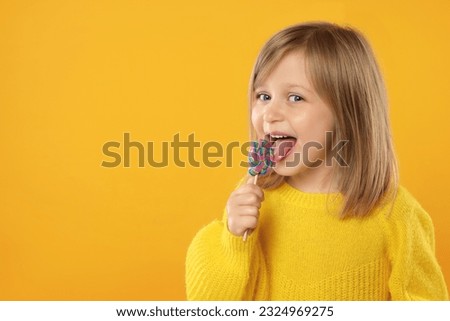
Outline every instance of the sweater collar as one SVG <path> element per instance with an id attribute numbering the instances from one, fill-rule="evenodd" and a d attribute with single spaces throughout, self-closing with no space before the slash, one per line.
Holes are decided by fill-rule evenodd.
<path id="1" fill-rule="evenodd" d="M 295 204 L 300 205 L 305 208 L 326 209 L 328 204 L 328 209 L 338 209 L 342 204 L 344 199 L 343 195 L 339 192 L 327 193 L 323 193 L 305 192 L 298 189 L 292 186 L 288 183 L 284 181 L 276 190 L 280 193 L 280 195 L 284 201 Z"/>

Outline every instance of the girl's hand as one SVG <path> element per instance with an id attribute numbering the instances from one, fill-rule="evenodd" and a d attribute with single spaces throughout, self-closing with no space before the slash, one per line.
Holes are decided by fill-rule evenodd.
<path id="1" fill-rule="evenodd" d="M 248 182 L 231 193 L 226 206 L 228 221 L 228 230 L 233 234 L 237 236 L 242 236 L 247 229 L 255 229 L 258 223 L 259 211 L 262 201 L 264 201 L 264 193 L 260 187 L 252 183 L 255 178 L 251 177 L 246 181 Z"/>

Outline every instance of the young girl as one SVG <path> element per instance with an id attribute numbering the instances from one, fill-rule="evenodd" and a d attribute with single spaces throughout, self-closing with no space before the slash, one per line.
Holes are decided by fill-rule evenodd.
<path id="1" fill-rule="evenodd" d="M 355 29 L 324 22 L 312 22 L 291 26 L 275 34 L 262 48 L 251 75 L 249 91 L 251 118 L 251 140 L 266 138 L 273 142 L 275 165 L 267 175 L 259 177 L 256 186 L 250 176 L 244 177 L 229 198 L 221 220 L 216 219 L 197 233 L 188 248 L 186 260 L 186 286 L 187 300 L 448 300 L 447 288 L 435 255 L 433 226 L 429 215 L 405 188 L 398 185 L 397 168 L 389 126 L 387 97 L 383 80 L 372 50 L 364 36 Z M 242 237 L 247 230 L 251 231 L 245 243 Z"/>

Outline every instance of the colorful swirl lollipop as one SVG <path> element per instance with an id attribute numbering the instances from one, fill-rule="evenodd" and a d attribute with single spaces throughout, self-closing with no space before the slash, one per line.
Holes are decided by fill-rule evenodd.
<path id="1" fill-rule="evenodd" d="M 248 157 L 250 166 L 248 170 L 249 174 L 255 177 L 253 184 L 257 184 L 258 175 L 265 175 L 268 171 L 268 169 L 274 165 L 274 151 L 272 146 L 272 142 L 265 139 L 260 139 L 259 142 L 253 141 L 251 143 L 249 152 Z M 246 241 L 249 232 L 248 228 L 244 233 L 243 237 L 243 241 Z"/>
<path id="2" fill-rule="evenodd" d="M 250 146 L 249 155 L 248 154 L 250 167 L 248 171 L 250 175 L 255 176 L 255 185 L 258 175 L 262 175 L 266 174 L 269 168 L 273 166 L 274 151 L 272 147 L 272 143 L 265 139 L 263 139 L 258 142 L 252 141 Z"/>

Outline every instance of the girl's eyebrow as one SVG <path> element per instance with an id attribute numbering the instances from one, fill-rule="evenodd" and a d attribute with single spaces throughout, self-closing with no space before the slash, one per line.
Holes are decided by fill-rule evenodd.
<path id="1" fill-rule="evenodd" d="M 286 86 L 288 88 L 301 88 L 311 93 L 312 93 L 312 90 L 309 89 L 301 85 L 292 83 L 286 83 L 282 85 Z M 261 85 L 257 87 L 254 89 L 256 90 L 266 87 L 263 85 Z"/>

